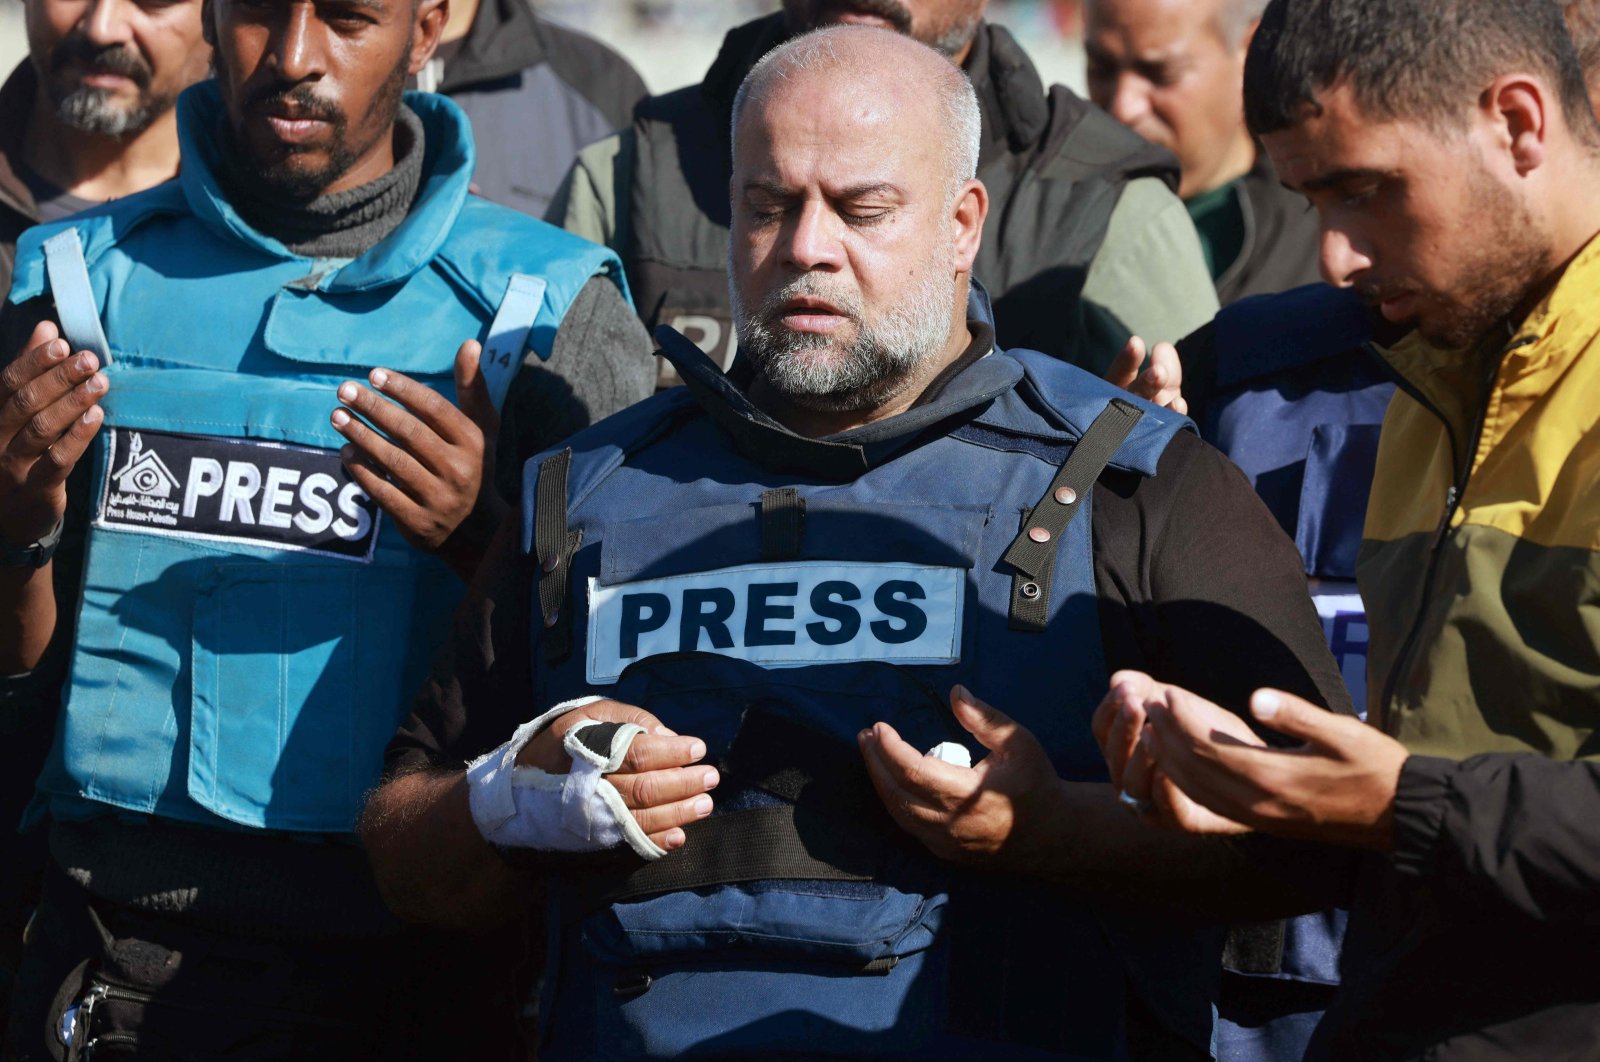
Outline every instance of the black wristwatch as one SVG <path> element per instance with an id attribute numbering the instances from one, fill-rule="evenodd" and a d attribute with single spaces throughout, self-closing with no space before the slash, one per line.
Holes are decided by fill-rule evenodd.
<path id="1" fill-rule="evenodd" d="M 41 539 L 25 546 L 13 546 L 0 540 L 0 567 L 41 568 L 51 560 L 62 538 L 64 520 L 58 520 L 56 526 Z"/>

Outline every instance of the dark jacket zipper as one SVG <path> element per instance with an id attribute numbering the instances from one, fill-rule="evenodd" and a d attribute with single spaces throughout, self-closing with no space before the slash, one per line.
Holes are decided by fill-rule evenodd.
<path id="1" fill-rule="evenodd" d="M 1386 724 L 1399 677 L 1408 665 L 1416 647 L 1434 590 L 1442 549 L 1449 536 L 1452 520 L 1463 499 L 1472 472 L 1472 459 L 1481 443 L 1493 386 L 1505 357 L 1513 350 L 1534 342 L 1533 336 L 1514 340 L 1503 348 L 1486 371 L 1482 395 L 1471 431 L 1471 447 L 1467 452 L 1467 460 L 1463 461 L 1448 418 L 1401 374 L 1390 366 L 1390 375 L 1394 377 L 1398 387 L 1444 425 L 1450 443 L 1452 462 L 1457 471 L 1456 482 L 1447 489 L 1444 511 L 1430 543 L 1427 567 L 1415 617 L 1386 678 L 1382 695 L 1376 706 Z"/>

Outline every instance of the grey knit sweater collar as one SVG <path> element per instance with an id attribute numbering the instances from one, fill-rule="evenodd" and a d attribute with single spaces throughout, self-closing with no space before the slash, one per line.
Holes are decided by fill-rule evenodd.
<path id="1" fill-rule="evenodd" d="M 280 241 L 293 253 L 307 257 L 352 259 L 364 254 L 399 227 L 409 212 L 420 188 L 424 150 L 424 130 L 420 119 L 408 106 L 401 105 L 395 128 L 396 166 L 376 180 L 345 191 L 308 200 L 292 198 L 265 185 L 238 161 L 238 152 L 226 152 L 227 162 L 221 175 L 231 203 L 245 221 L 259 231 Z"/>

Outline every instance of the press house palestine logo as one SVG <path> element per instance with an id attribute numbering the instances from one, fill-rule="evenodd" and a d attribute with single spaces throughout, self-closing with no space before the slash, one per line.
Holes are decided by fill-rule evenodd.
<path id="1" fill-rule="evenodd" d="M 145 449 L 141 433 L 133 433 L 130 439 L 127 460 L 121 469 L 112 475 L 117 490 L 108 499 L 108 515 L 124 520 L 174 527 L 177 523 L 178 502 L 169 500 L 180 483 L 154 449 Z"/>

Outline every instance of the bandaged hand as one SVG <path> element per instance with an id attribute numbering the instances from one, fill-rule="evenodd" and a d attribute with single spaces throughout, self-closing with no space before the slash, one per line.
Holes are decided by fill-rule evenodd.
<path id="1" fill-rule="evenodd" d="M 598 852 L 626 844 L 644 859 L 656 859 L 686 842 L 682 826 L 708 815 L 713 805 L 708 792 L 720 781 L 716 769 L 697 763 L 705 756 L 705 744 L 697 738 L 677 736 L 642 709 L 590 696 L 564 703 L 519 728 L 506 744 L 473 762 L 467 770 L 473 819 L 484 838 L 498 846 L 567 852 Z"/>

